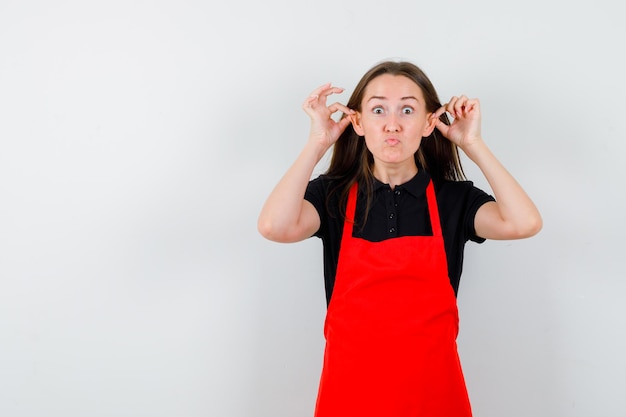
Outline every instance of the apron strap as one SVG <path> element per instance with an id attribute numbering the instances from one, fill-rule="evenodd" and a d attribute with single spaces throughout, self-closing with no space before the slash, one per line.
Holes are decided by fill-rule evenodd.
<path id="1" fill-rule="evenodd" d="M 434 187 L 432 180 L 430 180 L 426 190 L 427 201 L 433 234 L 433 236 L 442 236 L 442 232 L 439 214 L 438 206 L 436 201 L 436 197 Z"/>
<path id="2" fill-rule="evenodd" d="M 356 180 L 351 187 L 348 196 L 347 204 L 346 209 L 346 217 L 344 222 L 343 235 L 345 237 L 352 237 L 355 218 L 356 205 L 358 186 Z"/>

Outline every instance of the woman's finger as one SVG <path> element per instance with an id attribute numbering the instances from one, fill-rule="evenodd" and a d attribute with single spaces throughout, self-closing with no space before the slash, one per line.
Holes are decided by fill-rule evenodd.
<path id="1" fill-rule="evenodd" d="M 327 83 L 314 90 L 304 102 L 302 107 L 306 109 L 307 108 L 314 108 L 318 104 L 325 105 L 326 99 L 329 96 L 333 94 L 339 94 L 343 92 L 345 88 L 337 87 L 332 87 L 331 83 Z"/>
<path id="2" fill-rule="evenodd" d="M 327 107 L 332 113 L 339 111 L 343 112 L 345 114 L 353 114 L 356 112 L 355 111 L 344 105 L 342 103 L 337 102 Z"/>
<path id="3" fill-rule="evenodd" d="M 319 100 L 320 94 L 324 91 L 330 87 L 331 83 L 327 83 L 315 89 L 305 100 L 303 104 L 303 108 L 309 107 L 313 107 L 316 101 Z"/>
<path id="4" fill-rule="evenodd" d="M 330 87 L 323 91 L 322 91 L 320 95 L 327 97 L 333 94 L 341 94 L 344 90 L 344 88 L 338 87 Z"/>
<path id="5" fill-rule="evenodd" d="M 464 96 L 459 96 L 461 97 L 455 97 L 455 98 L 454 102 L 451 102 L 451 107 L 449 111 L 455 118 L 461 117 L 464 104 L 465 103 Z"/>
<path id="6" fill-rule="evenodd" d="M 302 106 L 305 111 L 309 108 L 312 108 L 319 98 L 319 96 L 317 95 L 312 94 L 303 102 Z"/>
<path id="7" fill-rule="evenodd" d="M 468 99 L 466 106 L 466 113 L 468 113 L 474 111 L 475 109 L 479 109 L 480 104 L 478 99 Z"/>
<path id="8" fill-rule="evenodd" d="M 311 92 L 311 96 L 317 96 L 321 95 L 323 91 L 324 91 L 331 87 L 331 83 L 330 82 L 320 86 L 313 91 Z"/>
<path id="9" fill-rule="evenodd" d="M 431 117 L 438 119 L 445 113 L 446 113 L 446 105 L 443 105 L 433 113 Z"/>
<path id="10" fill-rule="evenodd" d="M 318 98 L 323 97 L 327 97 L 333 94 L 339 94 L 343 92 L 345 88 L 337 87 L 333 87 L 331 83 L 327 83 L 315 89 L 311 94 L 310 97 L 316 97 Z"/>

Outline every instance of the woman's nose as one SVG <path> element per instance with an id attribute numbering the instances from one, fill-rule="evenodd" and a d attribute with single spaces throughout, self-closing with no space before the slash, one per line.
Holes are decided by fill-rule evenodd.
<path id="1" fill-rule="evenodd" d="M 387 122 L 385 126 L 385 130 L 389 132 L 396 132 L 400 130 L 400 125 L 398 121 L 397 116 L 392 113 L 388 117 Z"/>

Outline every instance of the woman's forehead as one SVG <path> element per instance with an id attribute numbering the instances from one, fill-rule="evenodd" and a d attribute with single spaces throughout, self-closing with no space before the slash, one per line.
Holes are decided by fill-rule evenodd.
<path id="1" fill-rule="evenodd" d="M 415 82 L 406 76 L 400 75 L 383 74 L 371 80 L 364 91 L 363 101 L 368 101 L 373 99 L 384 100 L 403 100 L 414 99 L 420 102 L 424 102 L 422 90 Z"/>

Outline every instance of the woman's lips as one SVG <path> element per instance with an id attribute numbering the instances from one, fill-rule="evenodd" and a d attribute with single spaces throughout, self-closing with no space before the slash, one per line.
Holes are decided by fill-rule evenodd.
<path id="1" fill-rule="evenodd" d="M 391 146 L 397 145 L 400 141 L 398 139 L 392 138 L 388 138 L 390 139 L 386 139 L 385 142 L 386 143 Z"/>

